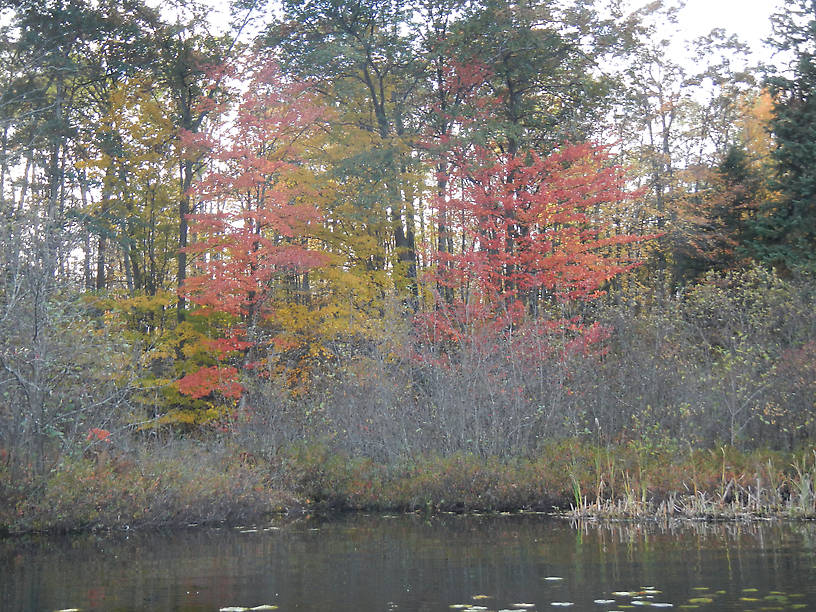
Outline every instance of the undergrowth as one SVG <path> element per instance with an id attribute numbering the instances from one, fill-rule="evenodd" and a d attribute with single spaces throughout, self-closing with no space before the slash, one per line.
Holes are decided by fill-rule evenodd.
<path id="1" fill-rule="evenodd" d="M 388 464 L 344 455 L 321 443 L 292 445 L 268 457 L 258 457 L 229 444 L 210 447 L 181 443 L 142 449 L 115 456 L 63 458 L 44 477 L 22 471 L 13 476 L 8 466 L 0 467 L 0 529 L 7 533 L 167 527 L 209 523 L 259 522 L 275 514 L 329 511 L 477 512 L 531 510 L 581 517 L 628 519 L 678 518 L 716 520 L 776 517 L 799 519 L 816 517 L 816 449 L 807 449 L 792 453 L 769 451 L 740 452 L 728 446 L 702 451 L 631 443 L 604 447 L 575 440 L 547 444 L 534 457 L 480 457 L 470 454 L 408 458 Z"/>

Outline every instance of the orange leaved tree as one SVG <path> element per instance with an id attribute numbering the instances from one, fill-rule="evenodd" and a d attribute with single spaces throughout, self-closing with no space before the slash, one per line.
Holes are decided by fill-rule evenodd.
<path id="1" fill-rule="evenodd" d="M 455 247 L 436 252 L 437 266 L 431 277 L 437 286 L 448 289 L 437 296 L 432 320 L 436 331 L 451 339 L 471 328 L 486 323 L 504 328 L 539 318 L 553 304 L 589 299 L 600 295 L 607 281 L 637 265 L 622 246 L 645 239 L 649 236 L 617 235 L 603 222 L 609 212 L 634 195 L 626 189 L 621 169 L 609 163 L 608 148 L 592 144 L 567 145 L 545 156 L 531 150 L 506 155 L 484 145 L 459 142 L 444 153 L 448 173 L 445 192 L 438 197 L 437 209 L 444 215 Z"/>
<path id="2" fill-rule="evenodd" d="M 186 251 L 195 258 L 196 273 L 187 279 L 182 291 L 197 308 L 192 315 L 207 318 L 210 339 L 206 343 L 214 362 L 189 373 L 177 382 L 180 392 L 197 399 L 215 392 L 229 398 L 239 398 L 244 391 L 239 379 L 241 369 L 257 366 L 266 338 L 264 324 L 279 304 L 300 299 L 310 271 L 325 261 L 324 255 L 310 248 L 309 239 L 321 217 L 310 188 L 313 184 L 303 150 L 320 124 L 322 112 L 303 86 L 285 80 L 275 63 L 265 56 L 251 56 L 240 71 L 247 84 L 236 111 L 224 114 L 220 128 L 209 134 L 188 134 L 188 147 L 207 147 L 214 162 L 212 169 L 194 189 L 200 211 L 190 217 L 196 238 Z"/>

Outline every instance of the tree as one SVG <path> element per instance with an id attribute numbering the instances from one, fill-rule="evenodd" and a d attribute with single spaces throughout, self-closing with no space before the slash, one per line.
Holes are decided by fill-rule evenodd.
<path id="1" fill-rule="evenodd" d="M 494 107 L 490 119 L 502 137 L 495 143 L 511 156 L 524 147 L 547 152 L 565 141 L 579 142 L 597 135 L 611 104 L 610 80 L 599 67 L 603 57 L 626 48 L 632 24 L 623 20 L 603 19 L 592 2 L 556 2 L 549 0 L 522 2 L 515 0 L 482 0 L 468 4 L 461 19 L 451 27 L 450 57 L 462 64 L 479 63 L 487 68 L 489 76 L 486 82 L 498 102 Z"/>
<path id="2" fill-rule="evenodd" d="M 650 237 L 607 234 L 598 221 L 598 211 L 633 196 L 624 189 L 624 179 L 618 168 L 608 164 L 608 153 L 605 148 L 589 144 L 565 146 L 546 157 L 529 150 L 517 155 L 498 154 L 482 145 L 453 147 L 448 156 L 451 173 L 448 192 L 439 206 L 457 226 L 459 248 L 454 252 L 439 251 L 437 255 L 439 264 L 433 280 L 453 291 L 455 298 L 451 304 L 439 299 L 433 319 L 455 337 L 468 327 L 494 321 L 500 326 L 518 325 L 528 318 L 537 319 L 553 304 L 596 297 L 611 278 L 634 267 L 636 263 L 611 247 L 644 240 Z"/>
<path id="3" fill-rule="evenodd" d="M 96 138 L 104 144 L 95 151 L 89 147 L 85 152 L 86 159 L 78 165 L 82 172 L 84 206 L 81 212 L 86 225 L 100 235 L 101 246 L 109 241 L 121 247 L 124 279 L 130 296 L 145 294 L 152 295 L 169 288 L 175 267 L 177 245 L 177 226 L 175 205 L 178 200 L 178 160 L 180 156 L 176 128 L 172 125 L 164 92 L 149 79 L 143 76 L 127 78 L 110 89 L 107 102 L 108 110 L 98 121 Z M 98 186 L 101 195 L 96 202 L 88 193 L 90 185 Z"/>
<path id="4" fill-rule="evenodd" d="M 320 217 L 307 165 L 301 155 L 304 144 L 315 130 L 322 111 L 310 99 L 305 86 L 287 82 L 268 55 L 250 57 L 240 72 L 249 81 L 233 123 L 206 135 L 190 131 L 184 136 L 192 150 L 207 149 L 217 165 L 195 188 L 196 196 L 212 210 L 190 216 L 198 239 L 186 249 L 186 253 L 197 257 L 198 274 L 187 278 L 181 291 L 197 306 L 196 316 L 210 316 L 211 337 L 207 344 L 216 364 L 198 369 L 179 380 L 180 391 L 195 398 L 217 391 L 225 397 L 240 397 L 239 368 L 263 366 L 265 350 L 273 352 L 274 329 L 263 331 L 282 303 L 306 303 L 309 298 L 309 271 L 325 262 L 325 257 L 311 248 L 309 240 Z M 213 101 L 204 96 L 198 103 L 214 111 Z"/>
<path id="5" fill-rule="evenodd" d="M 389 270 L 395 289 L 417 295 L 414 196 L 417 190 L 412 172 L 416 160 L 411 154 L 411 98 L 418 86 L 414 48 L 404 31 L 410 21 L 411 5 L 401 0 L 378 1 L 366 0 L 351 3 L 328 0 L 309 2 L 286 0 L 282 5 L 282 17 L 270 27 L 264 42 L 280 50 L 283 68 L 301 79 L 309 79 L 330 106 L 338 108 L 338 129 L 365 132 L 356 142 L 357 150 L 351 150 L 334 170 L 341 181 L 362 179 L 368 184 L 354 195 L 355 217 L 361 227 L 379 247 L 368 264 L 376 270 Z"/>
<path id="6" fill-rule="evenodd" d="M 724 230 L 717 218 L 723 212 L 713 210 L 712 197 L 725 204 L 720 192 L 724 185 L 717 171 L 729 149 L 738 144 L 739 132 L 737 128 L 742 112 L 740 106 L 755 86 L 754 69 L 747 64 L 746 46 L 722 29 L 714 29 L 708 34 L 693 41 L 694 56 L 679 64 L 666 55 L 671 43 L 666 40 L 639 43 L 621 82 L 624 103 L 618 129 L 630 162 L 651 190 L 638 216 L 665 234 L 650 255 L 652 269 L 665 274 L 664 280 L 679 284 L 692 280 L 710 265 L 714 250 L 723 246 Z M 674 21 L 677 8 L 661 10 L 659 3 L 652 3 L 652 9 L 659 8 L 651 16 Z M 655 24 L 644 20 L 644 33 L 656 36 Z"/>
<path id="7" fill-rule="evenodd" d="M 700 275 L 708 270 L 725 271 L 743 267 L 756 252 L 757 236 L 755 232 L 760 208 L 779 198 L 771 186 L 774 170 L 772 156 L 773 143 L 769 130 L 773 102 L 767 90 L 736 96 L 732 104 L 737 110 L 732 122 L 730 143 L 725 151 L 717 153 L 720 159 L 712 161 L 712 167 L 703 169 L 707 174 L 704 188 L 700 189 L 695 216 L 687 215 L 684 220 L 688 229 L 685 249 L 679 249 L 678 258 L 687 275 Z"/>
<path id="8" fill-rule="evenodd" d="M 16 2 L 0 1 L 0 10 L 7 25 L 2 26 L 3 66 L 0 70 L 0 212 L 3 216 L 0 259 L 0 363 L 7 385 L 0 409 L 10 435 L 18 437 L 28 456 L 42 470 L 47 450 L 67 441 L 88 414 L 101 407 L 118 409 L 128 396 L 126 354 L 95 332 L 77 295 L 74 254 L 89 243 L 79 241 L 83 182 L 78 165 L 89 142 L 87 124 L 99 116 L 96 93 L 130 69 L 125 60 L 137 60 L 138 28 L 128 20 L 140 7 L 139 3 L 86 2 L 81 0 Z"/>
<path id="9" fill-rule="evenodd" d="M 783 10 L 772 17 L 774 36 L 770 42 L 782 53 L 793 57 L 786 72 L 772 74 L 767 79 L 767 87 L 774 100 L 773 117 L 770 125 L 777 144 L 773 154 L 776 163 L 775 184 L 780 196 L 778 201 L 771 200 L 765 203 L 754 227 L 758 239 L 752 247 L 760 260 L 788 269 L 816 262 L 816 150 L 816 0 L 791 0 Z"/>

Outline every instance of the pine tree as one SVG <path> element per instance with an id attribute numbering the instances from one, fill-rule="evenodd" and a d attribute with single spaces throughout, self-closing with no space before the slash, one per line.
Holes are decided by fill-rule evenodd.
<path id="1" fill-rule="evenodd" d="M 777 165 L 775 185 L 781 196 L 779 200 L 766 202 L 754 228 L 757 235 L 756 254 L 759 259 L 787 269 L 816 262 L 816 0 L 796 0 L 788 3 L 791 7 L 773 17 L 775 39 L 771 42 L 783 53 L 792 55 L 793 61 L 789 71 L 771 76 L 767 84 L 775 102 L 771 130 L 776 140 L 776 148 L 773 155 Z"/>

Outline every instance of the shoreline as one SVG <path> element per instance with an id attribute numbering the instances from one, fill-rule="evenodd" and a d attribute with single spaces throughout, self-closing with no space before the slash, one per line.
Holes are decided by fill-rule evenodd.
<path id="1" fill-rule="evenodd" d="M 351 512 L 440 514 L 539 513 L 570 520 L 681 521 L 713 522 L 816 519 L 816 455 L 812 448 L 785 454 L 773 451 L 741 452 L 731 448 L 685 451 L 624 446 L 600 447 L 576 440 L 551 444 L 535 457 L 484 458 L 462 453 L 446 457 L 429 456 L 389 463 L 346 456 L 321 444 L 299 445 L 266 458 L 235 448 L 173 446 L 168 449 L 141 449 L 109 459 L 63 459 L 44 475 L 0 469 L 0 537 L 30 534 L 178 528 L 191 525 L 259 523 L 270 519 Z"/>
<path id="2" fill-rule="evenodd" d="M 274 529 L 279 529 L 281 524 L 290 525 L 303 520 L 330 521 L 348 516 L 389 518 L 414 516 L 426 519 L 449 516 L 466 517 L 511 517 L 516 518 L 539 517 L 554 521 L 596 525 L 611 524 L 675 527 L 699 525 L 725 525 L 770 523 L 791 524 L 806 524 L 816 522 L 816 516 L 792 516 L 782 513 L 771 515 L 758 515 L 743 513 L 731 515 L 672 516 L 666 517 L 660 515 L 616 516 L 601 514 L 575 514 L 570 510 L 552 512 L 519 509 L 510 511 L 474 510 L 460 512 L 452 511 L 434 511 L 429 513 L 421 510 L 395 512 L 386 510 L 343 510 L 321 511 L 293 516 L 284 512 L 267 515 L 251 521 L 219 521 L 183 524 L 171 523 L 159 523 L 134 527 L 127 525 L 95 525 L 88 528 L 15 531 L 0 532 L 0 539 L 5 541 L 29 537 L 48 537 L 93 535 L 106 534 L 111 536 L 133 533 L 180 532 L 187 530 L 212 529 L 244 529 L 251 533 L 274 524 Z"/>

